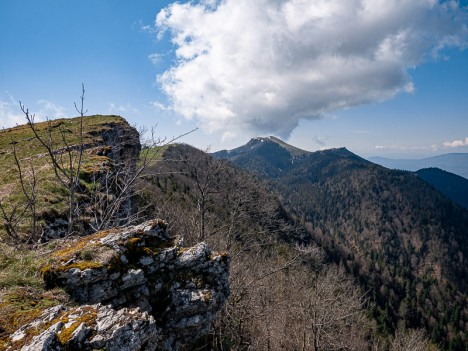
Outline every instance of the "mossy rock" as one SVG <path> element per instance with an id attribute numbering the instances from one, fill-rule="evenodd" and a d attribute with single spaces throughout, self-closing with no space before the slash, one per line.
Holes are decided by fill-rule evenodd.
<path id="1" fill-rule="evenodd" d="M 167 225 L 163 220 L 146 221 L 147 224 L 140 227 L 121 229 L 109 229 L 81 238 L 74 240 L 69 239 L 64 241 L 59 248 L 51 253 L 49 262 L 41 267 L 40 273 L 47 289 L 58 287 L 65 287 L 66 281 L 63 274 L 73 269 L 77 269 L 83 271 L 88 269 L 104 271 L 108 273 L 124 272 L 138 264 L 140 258 L 148 256 L 157 256 L 163 249 L 175 246 L 178 240 L 177 236 L 165 238 L 147 234 L 144 230 L 160 230 L 165 232 Z M 104 243 L 108 238 L 119 238 L 111 244 Z M 125 256 L 126 263 L 121 259 Z"/>
<path id="2" fill-rule="evenodd" d="M 5 342 L 10 335 L 22 326 L 35 320 L 48 308 L 61 304 L 65 304 L 69 303 L 69 297 L 63 290 L 57 289 L 46 291 L 39 289 L 27 288 L 23 287 L 10 290 L 4 293 L 0 301 L 0 347 Z"/>

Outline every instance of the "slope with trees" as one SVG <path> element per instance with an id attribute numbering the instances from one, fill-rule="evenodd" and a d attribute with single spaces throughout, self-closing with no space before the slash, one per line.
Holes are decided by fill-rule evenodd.
<path id="1" fill-rule="evenodd" d="M 413 174 L 406 172 L 389 170 L 364 160 L 343 148 L 316 152 L 299 159 L 284 157 L 283 164 L 288 166 L 275 173 L 268 167 L 270 154 L 259 150 L 267 146 L 259 145 L 244 152 L 230 151 L 237 156 L 231 159 L 237 164 L 268 180 L 271 188 L 279 194 L 283 205 L 294 218 L 305 226 L 313 239 L 335 260 L 343 265 L 359 279 L 364 289 L 369 290 L 375 305 L 372 312 L 381 333 L 390 334 L 399 327 L 414 328 L 423 328 L 446 349 L 463 350 L 467 346 L 468 308 L 467 300 L 468 254 L 468 211 L 457 205 Z M 282 148 L 277 142 L 267 148 Z"/>
<path id="2" fill-rule="evenodd" d="M 231 255 L 231 295 L 224 310 L 214 328 L 212 337 L 199 347 L 220 349 L 297 350 L 361 350 L 373 348 L 377 350 L 390 350 L 392 339 L 379 334 L 369 313 L 369 294 L 360 289 L 342 265 L 331 262 L 320 248 L 316 246 L 310 235 L 302 224 L 295 222 L 272 193 L 252 177 L 228 163 L 214 159 L 201 151 L 186 145 L 176 145 L 166 149 L 161 160 L 148 170 L 143 201 L 152 203 L 151 211 L 164 218 L 168 218 L 175 231 L 181 233 L 187 243 L 197 242 L 201 237 L 219 250 L 226 250 Z M 277 173 L 277 164 L 268 168 Z M 403 325 L 401 335 L 405 335 Z"/>
<path id="3" fill-rule="evenodd" d="M 452 173 L 436 168 L 425 168 L 415 172 L 420 178 L 424 180 L 450 199 L 462 206 L 468 209 L 468 179 L 462 177 Z"/>

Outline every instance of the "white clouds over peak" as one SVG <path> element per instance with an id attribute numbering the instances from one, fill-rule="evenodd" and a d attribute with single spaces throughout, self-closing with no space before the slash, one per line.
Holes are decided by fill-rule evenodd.
<path id="1" fill-rule="evenodd" d="M 270 133 L 285 137 L 296 127 L 301 118 L 314 119 L 336 110 L 388 99 L 400 92 L 411 92 L 414 88 L 406 70 L 419 64 L 429 57 L 437 56 L 440 50 L 449 46 L 467 46 L 466 11 L 459 8 L 455 1 L 447 1 L 442 4 L 434 0 L 242 0 L 206 1 L 199 2 L 175 3 L 163 9 L 156 17 L 156 23 L 160 36 L 166 33 L 176 48 L 177 62 L 157 78 L 171 102 L 173 110 L 189 119 L 196 119 L 206 131 Z"/>

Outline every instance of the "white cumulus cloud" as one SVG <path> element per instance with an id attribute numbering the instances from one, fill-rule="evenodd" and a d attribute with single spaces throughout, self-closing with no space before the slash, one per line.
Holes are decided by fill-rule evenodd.
<path id="1" fill-rule="evenodd" d="M 466 146 L 468 146 L 468 137 L 467 137 L 464 139 L 456 140 L 444 142 L 443 145 L 443 146 L 451 148 L 461 147 Z"/>
<path id="2" fill-rule="evenodd" d="M 425 59 L 436 57 L 441 50 L 447 47 L 465 47 L 467 43 L 467 12 L 455 1 L 414 0 L 221 0 L 170 4 L 156 15 L 157 36 L 169 35 L 176 50 L 176 62 L 157 78 L 170 100 L 173 110 L 188 119 L 196 119 L 205 131 L 251 132 L 272 133 L 286 138 L 298 124 L 300 119 L 316 119 L 336 110 L 388 99 L 401 92 L 412 92 L 414 88 L 406 69 L 422 63 Z"/>

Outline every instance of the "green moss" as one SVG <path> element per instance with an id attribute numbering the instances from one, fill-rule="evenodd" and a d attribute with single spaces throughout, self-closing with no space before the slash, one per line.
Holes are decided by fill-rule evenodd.
<path id="1" fill-rule="evenodd" d="M 127 250 L 126 255 L 127 258 L 131 264 L 133 264 L 139 260 L 141 256 L 145 254 L 145 251 L 148 251 L 146 247 L 144 246 L 145 244 L 145 240 L 141 238 L 130 238 L 124 245 Z"/>
<path id="2" fill-rule="evenodd" d="M 49 264 L 42 266 L 40 270 L 41 277 L 44 279 L 44 276 L 48 274 L 52 270 L 52 266 Z"/>
<path id="3" fill-rule="evenodd" d="M 155 237 L 149 237 L 143 238 L 139 237 L 135 237 L 128 240 L 124 245 L 127 250 L 126 255 L 130 262 L 131 263 L 135 263 L 143 256 L 155 256 L 160 254 L 162 250 L 166 248 L 173 247 L 177 239 L 177 237 L 170 238 L 169 240 L 163 240 L 159 238 Z M 166 225 L 163 221 L 155 223 L 159 226 Z M 138 233 L 141 235 L 144 233 Z"/>
<path id="4" fill-rule="evenodd" d="M 60 283 L 58 280 L 59 274 L 62 272 L 66 272 L 72 268 L 76 268 L 82 270 L 91 269 L 95 269 L 106 268 L 103 264 L 99 262 L 89 261 L 77 261 L 64 266 L 56 265 L 46 265 L 41 268 L 40 272 L 46 288 L 51 289 L 62 285 Z"/>
<path id="5" fill-rule="evenodd" d="M 85 248 L 80 254 L 80 258 L 87 261 L 91 261 L 96 258 L 95 251 L 89 248 Z"/>
<path id="6" fill-rule="evenodd" d="M 102 246 L 99 242 L 99 240 L 117 231 L 117 229 L 110 229 L 102 231 L 96 233 L 79 239 L 74 241 L 68 242 L 60 249 L 52 253 L 51 258 L 54 262 L 65 262 L 73 258 L 78 258 L 82 257 L 82 252 L 88 250 L 96 251 Z"/>
<path id="7" fill-rule="evenodd" d="M 160 249 L 156 248 L 152 248 L 144 247 L 143 250 L 144 253 L 149 256 L 150 255 L 158 255 L 161 251 Z"/>
<path id="8" fill-rule="evenodd" d="M 0 345 L 8 346 L 15 350 L 19 350 L 24 346 L 30 343 L 33 338 L 49 328 L 51 326 L 60 322 L 63 324 L 62 329 L 58 331 L 56 335 L 59 342 L 62 346 L 70 347 L 70 349 L 76 349 L 76 345 L 68 345 L 71 339 L 75 330 L 83 323 L 91 327 L 95 325 L 96 319 L 96 310 L 90 306 L 80 308 L 82 314 L 69 325 L 70 316 L 76 314 L 77 310 L 76 308 L 63 312 L 51 320 L 51 321 L 39 323 L 33 327 L 28 328 L 23 332 L 25 333 L 24 337 L 19 340 L 9 343 L 7 339 L 0 339 Z M 42 312 L 41 312 L 29 321 L 23 324 L 24 325 L 38 319 Z"/>
<path id="9" fill-rule="evenodd" d="M 82 308 L 83 312 L 81 316 L 74 320 L 71 324 L 66 327 L 62 328 L 57 334 L 57 338 L 60 344 L 64 346 L 67 345 L 72 338 L 75 331 L 80 325 L 84 323 L 85 325 L 90 326 L 94 325 L 96 321 L 97 314 L 95 309 L 91 307 Z M 68 323 L 69 316 L 75 311 L 72 311 L 63 316 L 61 321 L 66 324 Z"/>
<path id="10" fill-rule="evenodd" d="M 72 242 L 68 241 L 62 247 L 51 254 L 49 262 L 41 267 L 40 274 L 47 288 L 52 288 L 61 284 L 58 281 L 59 274 L 73 268 L 84 270 L 89 268 L 94 269 L 107 269 L 110 273 L 117 272 L 121 272 L 131 267 L 136 266 L 142 256 L 152 256 L 159 255 L 162 249 L 173 244 L 176 238 L 172 238 L 168 241 L 158 239 L 138 237 L 134 237 L 120 244 L 126 248 L 125 255 L 129 261 L 129 264 L 125 265 L 119 256 L 109 248 L 101 244 L 99 240 L 114 233 L 117 229 L 112 229 L 99 232 Z M 156 225 L 160 225 L 159 221 Z"/>
<path id="11" fill-rule="evenodd" d="M 78 261 L 80 262 L 75 262 L 68 265 L 62 267 L 58 267 L 57 270 L 65 272 L 73 268 L 76 268 L 81 270 L 92 269 L 98 269 L 103 267 L 103 264 L 99 262 L 87 261 Z"/>
<path id="12" fill-rule="evenodd" d="M 159 238 L 155 237 L 146 238 L 146 245 L 151 248 L 154 249 L 163 249 L 172 247 L 176 246 L 177 240 L 178 242 L 178 238 L 179 237 L 176 236 L 169 238 L 169 240 L 163 240 Z"/>
<path id="13" fill-rule="evenodd" d="M 211 291 L 209 290 L 204 292 L 203 291 L 203 296 L 205 303 L 209 303 L 213 298 L 213 295 Z"/>
<path id="14" fill-rule="evenodd" d="M 144 240 L 141 238 L 136 237 L 129 239 L 126 244 L 126 247 L 129 248 L 134 248 L 139 246 L 144 245 Z"/>
<path id="15" fill-rule="evenodd" d="M 115 254 L 109 259 L 107 263 L 106 268 L 109 272 L 109 273 L 122 272 L 124 269 L 125 271 L 125 265 L 122 261 L 119 255 Z"/>
<path id="16" fill-rule="evenodd" d="M 185 252 L 189 251 L 190 248 L 182 247 L 178 249 L 178 253 L 181 254 L 185 253 Z"/>
<path id="17" fill-rule="evenodd" d="M 204 288 L 205 284 L 205 282 L 202 276 L 195 276 L 191 278 L 191 282 L 194 283 L 198 290 Z"/>
<path id="18" fill-rule="evenodd" d="M 57 289 L 49 291 L 44 291 L 39 289 L 25 288 L 18 288 L 9 291 L 3 295 L 0 305 L 0 326 L 2 327 L 0 331 L 0 345 L 6 345 L 6 341 L 9 335 L 21 327 L 39 318 L 45 309 L 52 307 L 59 304 L 63 304 L 68 302 L 68 297 L 63 291 Z M 22 342 L 29 340 L 35 335 L 27 335 Z M 13 349 L 20 349 L 22 345 L 17 344 Z"/>
<path id="19" fill-rule="evenodd" d="M 225 263 L 226 264 L 228 264 L 229 260 L 229 252 L 227 251 L 223 251 L 218 255 L 221 257 L 221 261 Z"/>
<path id="20" fill-rule="evenodd" d="M 99 232 L 89 236 L 73 241 L 67 241 L 60 249 L 53 252 L 50 256 L 49 262 L 40 268 L 40 275 L 48 289 L 61 285 L 57 280 L 60 273 L 65 272 L 73 268 L 82 270 L 89 269 L 102 269 L 115 270 L 114 264 L 118 263 L 119 259 L 109 258 L 104 258 L 110 249 L 99 243 L 100 239 L 109 235 L 116 231 L 116 229 L 112 229 Z M 105 256 L 100 262 L 100 255 Z M 66 263 L 70 261 L 72 263 Z"/>

